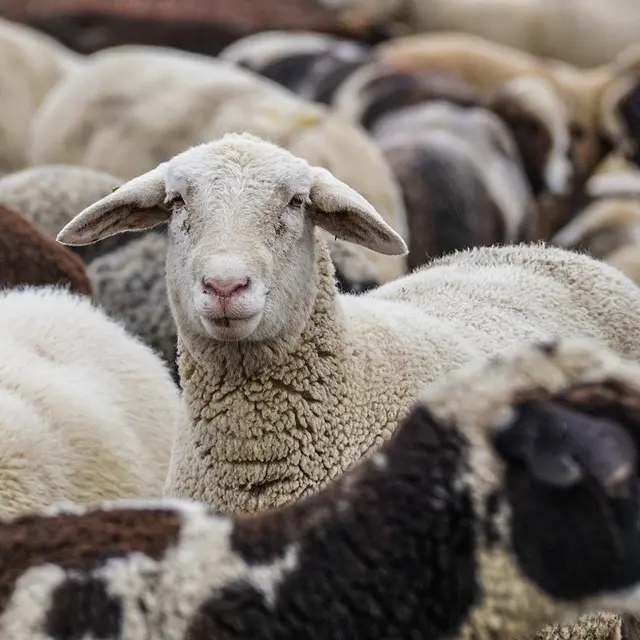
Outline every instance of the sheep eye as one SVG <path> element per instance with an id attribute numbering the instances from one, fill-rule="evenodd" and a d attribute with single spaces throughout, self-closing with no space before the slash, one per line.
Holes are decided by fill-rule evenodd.
<path id="1" fill-rule="evenodd" d="M 295 209 L 299 209 L 303 207 L 305 200 L 304 196 L 300 195 L 297 195 L 292 197 L 288 204 L 288 206 Z"/>
<path id="2" fill-rule="evenodd" d="M 165 201 L 166 206 L 173 208 L 185 206 L 185 202 L 182 196 L 178 193 L 179 194 L 173 194 L 167 197 Z"/>

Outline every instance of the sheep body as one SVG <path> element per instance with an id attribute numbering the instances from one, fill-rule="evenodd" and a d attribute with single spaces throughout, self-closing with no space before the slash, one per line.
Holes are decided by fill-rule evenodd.
<path id="1" fill-rule="evenodd" d="M 200 56 L 156 47 L 119 47 L 90 56 L 84 68 L 71 76 L 53 91 L 39 112 L 32 130 L 30 157 L 35 164 L 58 162 L 82 165 L 130 178 L 150 169 L 191 145 L 212 139 L 230 131 L 249 131 L 280 144 L 314 164 L 325 166 L 345 182 L 364 194 L 378 209 L 389 224 L 401 234 L 406 234 L 406 219 L 399 188 L 382 154 L 362 129 L 332 114 L 320 106 L 305 101 L 272 82 L 230 64 Z M 406 271 L 402 257 L 384 256 L 362 249 L 364 255 L 375 264 L 381 281 L 388 281 Z M 93 135 L 79 135 L 90 128 Z"/>
<path id="2" fill-rule="evenodd" d="M 6 175 L 0 179 L 0 202 L 18 211 L 28 220 L 47 235 L 54 238 L 63 226 L 69 222 L 74 216 L 95 201 L 107 195 L 123 183 L 123 179 L 110 174 L 85 167 L 70 165 L 41 165 Z M 102 246 L 98 245 L 72 248 L 88 263 L 99 256 L 109 252 L 129 242 L 141 234 L 131 233 L 108 239 Z"/>
<path id="3" fill-rule="evenodd" d="M 25 26 L 0 18 L 0 84 L 3 88 L 3 96 L 0 113 L 0 175 L 23 168 L 27 163 L 25 151 L 32 119 L 47 93 L 68 73 L 79 65 L 80 57 L 68 50 L 51 38 Z"/>
<path id="4" fill-rule="evenodd" d="M 68 287 L 72 291 L 91 296 L 92 288 L 82 260 L 72 252 L 41 232 L 16 212 L 0 204 L 0 288 L 11 288 L 28 285 L 36 285 L 40 286 L 53 285 Z"/>
<path id="5" fill-rule="evenodd" d="M 608 608 L 637 614 L 640 604 L 633 588 L 640 578 L 633 551 L 638 535 L 632 530 L 639 504 L 633 492 L 624 493 L 638 478 L 633 461 L 640 424 L 633 409 L 640 399 L 640 369 L 589 343 L 564 341 L 525 346 L 499 360 L 466 366 L 425 391 L 399 426 L 396 436 L 375 455 L 319 494 L 258 516 L 229 518 L 206 509 L 202 504 L 177 500 L 110 502 L 91 509 L 69 506 L 0 523 L 0 638 L 66 638 L 82 635 L 141 640 L 154 636 L 174 640 L 205 638 L 324 638 L 345 635 L 374 640 L 393 636 L 466 639 L 484 637 L 507 640 L 535 633 L 544 622 L 576 618 L 581 611 Z M 531 446 L 537 440 L 556 438 L 560 445 L 536 459 Z M 561 554 L 566 563 L 535 563 L 543 553 Z M 566 453 L 579 451 L 572 459 L 573 482 L 566 484 Z M 570 521 L 581 536 L 565 535 L 557 520 Z M 622 555 L 631 559 L 622 566 L 614 560 Z M 562 499 L 547 500 L 550 491 Z"/>
<path id="6" fill-rule="evenodd" d="M 0 447 L 0 512 L 5 516 L 42 508 L 54 501 L 67 500 L 88 503 L 106 499 L 132 497 L 154 497 L 161 494 L 179 407 L 178 393 L 165 368 L 151 351 L 125 332 L 121 326 L 110 320 L 87 299 L 56 288 L 8 290 L 0 294 L 0 338 L 3 357 L 0 363 L 0 405 L 2 409 Z"/>
<path id="7" fill-rule="evenodd" d="M 284 362 L 278 358 L 266 361 L 259 348 L 249 349 L 241 369 L 225 344 L 205 348 L 179 325 L 179 370 L 190 417 L 179 427 L 166 487 L 170 495 L 200 499 L 223 512 L 259 511 L 316 491 L 364 456 L 370 454 L 392 435 L 398 416 L 404 412 L 421 387 L 468 361 L 527 340 L 580 335 L 599 340 L 634 359 L 640 359 L 640 348 L 633 337 L 640 313 L 640 292 L 616 270 L 579 255 L 540 247 L 519 246 L 500 248 L 484 248 L 456 254 L 356 298 L 336 295 L 327 256 L 320 251 L 315 307 L 301 336 L 288 351 Z"/>
<path id="8" fill-rule="evenodd" d="M 372 49 L 363 45 L 322 34 L 275 31 L 256 34 L 236 41 L 220 53 L 218 58 L 243 66 L 272 80 L 307 99 L 330 105 L 333 101 L 333 95 L 341 83 L 353 72 L 373 59 L 374 54 Z"/>

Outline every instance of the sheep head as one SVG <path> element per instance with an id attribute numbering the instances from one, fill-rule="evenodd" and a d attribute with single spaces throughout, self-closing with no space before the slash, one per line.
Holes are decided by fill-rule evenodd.
<path id="1" fill-rule="evenodd" d="M 92 243 L 117 233 L 148 228 L 168 220 L 167 282 L 172 308 L 179 325 L 198 335 L 222 341 L 269 340 L 299 322 L 287 316 L 308 312 L 315 284 L 315 226 L 320 227 L 333 236 L 385 255 L 404 255 L 408 249 L 400 236 L 388 226 L 370 203 L 324 168 L 312 166 L 282 148 L 248 134 L 228 134 L 218 140 L 190 148 L 155 169 L 124 184 L 118 190 L 84 210 L 58 233 L 58 242 L 72 245 Z"/>

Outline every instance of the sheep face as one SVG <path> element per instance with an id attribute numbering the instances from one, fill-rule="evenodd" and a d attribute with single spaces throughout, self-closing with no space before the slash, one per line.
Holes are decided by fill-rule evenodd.
<path id="1" fill-rule="evenodd" d="M 151 171 L 134 179 L 81 213 L 62 230 L 57 239 L 64 244 L 89 244 L 120 232 L 148 228 L 168 220 L 167 283 L 172 309 L 178 325 L 194 334 L 225 342 L 267 340 L 300 327 L 311 309 L 315 279 L 315 225 L 335 236 L 387 255 L 405 255 L 407 246 L 364 198 L 322 168 L 310 166 L 306 161 L 277 146 L 247 134 L 229 134 L 218 140 L 189 149 Z"/>

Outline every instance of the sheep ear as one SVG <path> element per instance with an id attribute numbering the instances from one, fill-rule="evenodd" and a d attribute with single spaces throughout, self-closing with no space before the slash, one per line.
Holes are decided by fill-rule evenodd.
<path id="1" fill-rule="evenodd" d="M 324 168 L 313 167 L 310 195 L 312 210 L 312 218 L 315 224 L 340 239 L 361 245 L 373 251 L 387 255 L 404 255 L 409 251 L 404 241 L 382 218 L 372 205 L 360 194 L 336 178 Z"/>
<path id="2" fill-rule="evenodd" d="M 127 182 L 102 199 L 85 209 L 68 223 L 58 234 L 57 241 L 65 245 L 84 245 L 91 244 L 122 232 L 147 229 L 156 226 L 169 219 L 172 213 L 162 207 L 165 197 L 164 174 L 165 162 L 153 170 Z"/>

